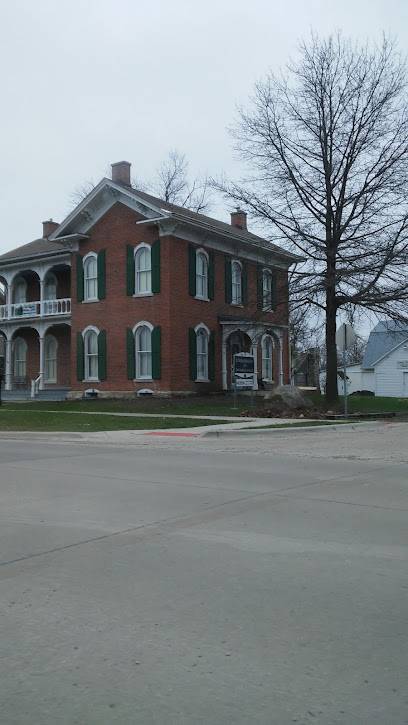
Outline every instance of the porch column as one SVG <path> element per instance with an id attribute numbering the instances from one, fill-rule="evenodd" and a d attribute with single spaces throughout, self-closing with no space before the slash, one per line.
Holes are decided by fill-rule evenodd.
<path id="1" fill-rule="evenodd" d="M 222 388 L 223 390 L 227 390 L 227 344 L 226 340 L 223 340 L 222 345 Z"/>
<path id="2" fill-rule="evenodd" d="M 11 360 L 11 340 L 7 339 L 6 338 L 5 345 L 5 390 L 11 390 L 12 388 Z"/>
<path id="3" fill-rule="evenodd" d="M 39 389 L 42 390 L 44 389 L 44 339 L 43 335 L 40 335 L 39 337 L 40 369 L 39 373 L 40 373 Z"/>
<path id="4" fill-rule="evenodd" d="M 45 280 L 41 278 L 40 281 L 40 316 L 42 317 L 44 314 L 44 298 Z M 41 364 L 40 367 L 41 369 Z"/>
<path id="5" fill-rule="evenodd" d="M 279 385 L 283 385 L 283 336 L 281 333 L 279 336 Z"/>
<path id="6" fill-rule="evenodd" d="M 11 319 L 11 314 L 12 294 L 12 287 L 10 283 L 8 283 L 6 289 L 6 297 L 7 311 L 7 315 L 8 319 Z"/>
<path id="7" fill-rule="evenodd" d="M 257 357 L 258 349 L 258 345 L 257 341 L 252 343 L 251 348 L 251 354 L 253 355 L 254 359 L 254 367 L 253 384 L 253 388 L 254 390 L 258 390 L 258 366 Z"/>

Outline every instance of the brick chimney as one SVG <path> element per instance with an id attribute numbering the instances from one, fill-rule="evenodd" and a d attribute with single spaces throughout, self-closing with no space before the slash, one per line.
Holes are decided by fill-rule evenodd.
<path id="1" fill-rule="evenodd" d="M 47 238 L 58 228 L 59 224 L 51 219 L 42 222 L 43 226 L 43 238 Z"/>
<path id="2" fill-rule="evenodd" d="M 231 212 L 231 225 L 238 228 L 243 230 L 247 230 L 247 213 L 242 210 L 238 208 L 233 212 Z"/>
<path id="3" fill-rule="evenodd" d="M 121 184 L 128 186 L 131 186 L 130 173 L 131 163 L 124 161 L 119 162 L 111 164 L 112 172 L 112 181 Z"/>

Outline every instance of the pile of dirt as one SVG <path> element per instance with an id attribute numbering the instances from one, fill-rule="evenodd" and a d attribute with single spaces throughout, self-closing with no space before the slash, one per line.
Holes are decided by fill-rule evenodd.
<path id="1" fill-rule="evenodd" d="M 310 407 L 306 408 L 301 408 L 289 409 L 280 396 L 268 400 L 268 406 L 263 409 L 249 409 L 240 414 L 242 417 L 267 418 L 303 419 L 326 420 L 340 411 L 334 408 L 328 409 L 323 405 L 317 406 L 311 403 Z"/>
<path id="2" fill-rule="evenodd" d="M 284 410 L 277 410 L 276 408 L 272 409 L 268 408 L 263 410 L 255 409 L 257 410 L 248 410 L 241 413 L 241 417 L 266 418 L 300 419 L 325 420 L 329 418 L 328 414 L 320 409 L 316 408 L 305 410 L 306 409 Z"/>

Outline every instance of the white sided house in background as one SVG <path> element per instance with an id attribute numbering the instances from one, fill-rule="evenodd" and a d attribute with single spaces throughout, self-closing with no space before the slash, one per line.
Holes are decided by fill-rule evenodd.
<path id="1" fill-rule="evenodd" d="M 404 398 L 408 398 L 408 323 L 387 320 L 377 324 L 370 334 L 363 360 L 360 364 L 348 366 L 346 370 L 348 394 L 361 390 L 368 390 L 378 396 Z M 339 394 L 344 394 L 343 373 L 339 367 L 338 374 L 338 386 Z M 320 376 L 321 389 L 324 390 L 326 371 L 321 371 Z"/>
<path id="2" fill-rule="evenodd" d="M 346 366 L 347 384 L 347 394 L 349 395 L 355 392 L 363 390 L 368 390 L 374 393 L 374 375 L 373 371 L 366 371 L 362 370 L 361 363 Z M 343 367 L 338 367 L 338 391 L 339 395 L 344 395 L 344 374 Z M 326 371 L 322 370 L 319 375 L 320 388 L 322 392 L 325 390 L 326 376 Z"/>

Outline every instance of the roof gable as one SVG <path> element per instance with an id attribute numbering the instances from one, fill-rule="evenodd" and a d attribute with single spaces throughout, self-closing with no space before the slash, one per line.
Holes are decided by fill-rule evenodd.
<path id="1" fill-rule="evenodd" d="M 365 369 L 373 367 L 377 362 L 388 354 L 402 343 L 408 341 L 408 324 L 401 322 L 388 320 L 377 324 L 370 334 L 361 367 Z"/>
<path id="2" fill-rule="evenodd" d="M 281 259 L 288 266 L 302 258 L 288 252 L 262 238 L 247 231 L 207 216 L 165 201 L 146 193 L 104 178 L 80 203 L 68 216 L 51 235 L 50 239 L 56 241 L 63 240 L 67 235 L 78 234 L 86 234 L 93 225 L 116 203 L 120 202 L 136 211 L 144 217 L 146 221 L 159 221 L 164 225 L 172 223 L 174 228 L 177 224 L 197 229 L 207 234 L 227 238 L 243 244 L 245 248 L 260 249 Z"/>

